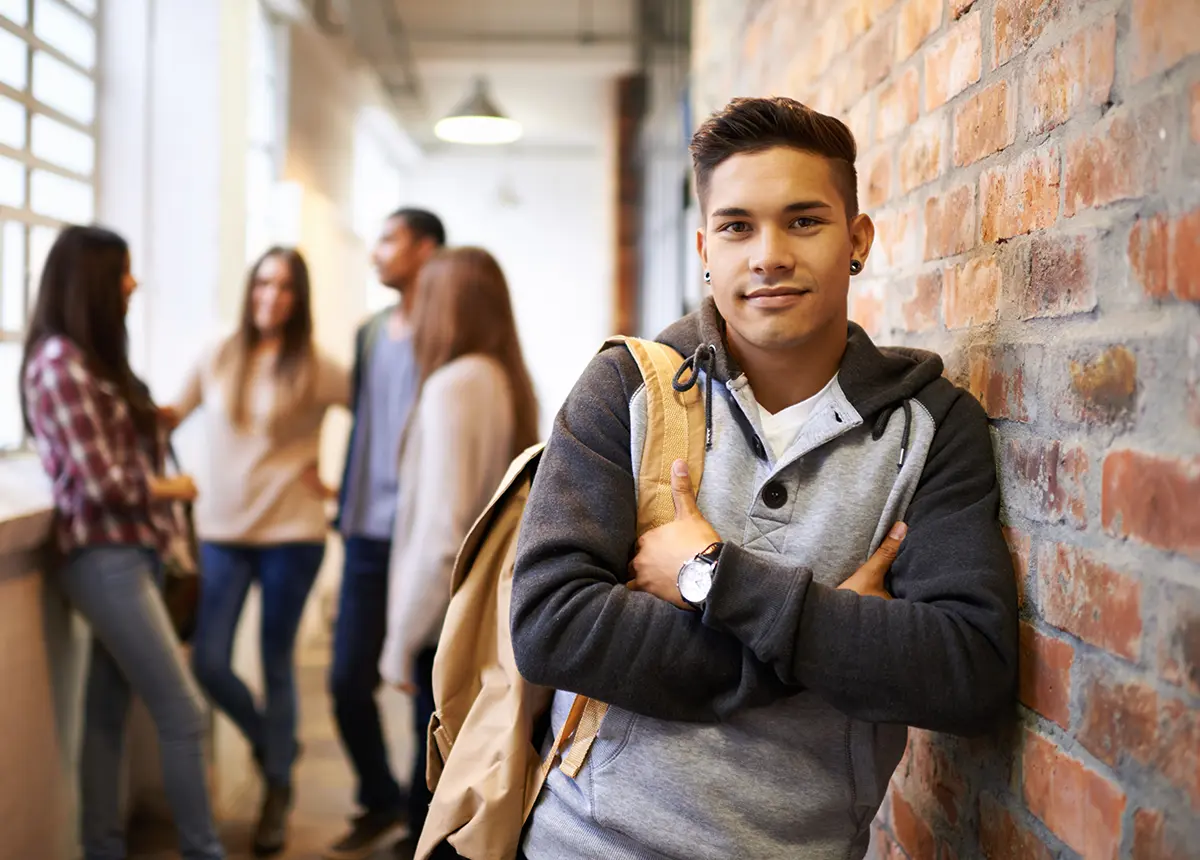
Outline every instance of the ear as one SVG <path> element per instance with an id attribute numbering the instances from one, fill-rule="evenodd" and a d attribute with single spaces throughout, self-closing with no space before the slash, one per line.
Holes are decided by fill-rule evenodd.
<path id="1" fill-rule="evenodd" d="M 696 233 L 696 242 L 697 252 L 701 260 L 703 267 L 707 269 L 707 253 L 706 234 L 703 228 L 699 228 Z"/>
<path id="2" fill-rule="evenodd" d="M 865 265 L 872 247 L 875 235 L 875 228 L 872 220 L 866 213 L 860 213 L 850 222 L 850 235 L 853 259 L 857 260 Z"/>

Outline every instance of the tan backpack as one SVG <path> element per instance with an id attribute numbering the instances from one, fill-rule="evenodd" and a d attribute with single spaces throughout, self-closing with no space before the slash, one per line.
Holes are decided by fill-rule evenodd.
<path id="1" fill-rule="evenodd" d="M 583 765 L 608 705 L 579 695 L 544 761 L 533 729 L 549 708 L 554 690 L 526 683 L 517 670 L 510 635 L 512 579 L 520 525 L 541 450 L 541 445 L 528 449 L 512 463 L 496 494 L 465 540 L 457 558 L 451 587 L 452 593 L 433 668 L 435 711 L 429 726 L 427 779 L 434 794 L 415 858 L 427 860 L 443 841 L 468 860 L 511 860 L 516 856 L 522 831 L 549 771 L 558 764 L 563 747 L 571 744 L 561 769 L 574 779 Z M 675 391 L 671 382 L 683 359 L 677 352 L 658 342 L 613 337 L 605 346 L 623 344 L 635 358 L 646 385 L 647 435 L 638 480 L 638 535 L 675 519 L 670 474 L 675 459 L 687 459 L 695 488 L 699 488 L 704 458 L 705 418 L 698 385 L 683 393 Z"/>

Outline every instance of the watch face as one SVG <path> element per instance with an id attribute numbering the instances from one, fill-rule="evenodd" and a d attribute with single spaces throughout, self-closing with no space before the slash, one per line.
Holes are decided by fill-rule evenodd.
<path id="1" fill-rule="evenodd" d="M 712 565 L 701 562 L 691 561 L 684 565 L 680 573 L 678 583 L 681 596 L 690 603 L 700 603 L 707 599 L 712 583 Z"/>

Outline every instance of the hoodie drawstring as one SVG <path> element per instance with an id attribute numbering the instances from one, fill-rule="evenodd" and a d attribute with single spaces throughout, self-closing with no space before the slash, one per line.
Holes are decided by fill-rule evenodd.
<path id="1" fill-rule="evenodd" d="M 905 422 L 897 468 L 902 468 L 910 441 L 912 421 L 912 409 L 908 399 L 901 402 L 905 415 Z M 898 407 L 893 405 L 884 408 L 878 417 L 873 429 L 872 438 L 875 442 L 881 439 L 892 416 Z"/>
<path id="2" fill-rule="evenodd" d="M 672 386 L 678 392 L 686 392 L 696 385 L 699 373 L 703 370 L 705 381 L 704 399 L 706 428 L 706 451 L 712 449 L 713 439 L 712 400 L 713 368 L 716 356 L 716 346 L 702 343 L 698 346 L 693 355 L 685 359 L 673 377 Z M 690 370 L 690 374 L 686 380 L 681 380 L 682 376 Z"/>

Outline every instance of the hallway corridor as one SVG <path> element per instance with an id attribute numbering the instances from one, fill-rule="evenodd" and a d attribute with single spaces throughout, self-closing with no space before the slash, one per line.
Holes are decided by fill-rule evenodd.
<path id="1" fill-rule="evenodd" d="M 321 860 L 322 850 L 342 834 L 354 809 L 352 775 L 337 738 L 326 684 L 329 659 L 329 642 L 313 642 L 297 652 L 297 677 L 300 699 L 301 721 L 299 736 L 304 749 L 296 771 L 296 796 L 286 851 L 274 856 L 280 860 Z M 221 836 L 230 860 L 248 860 L 254 856 L 250 848 L 259 802 L 259 783 L 249 780 L 239 799 L 230 805 L 238 814 L 221 819 Z M 406 778 L 411 745 L 409 699 L 397 693 L 383 689 L 380 694 L 394 769 L 399 778 Z M 129 860 L 176 860 L 179 856 L 174 847 L 174 835 L 168 825 L 135 823 L 130 832 Z M 372 855 L 371 860 L 394 860 L 391 842 Z"/>

